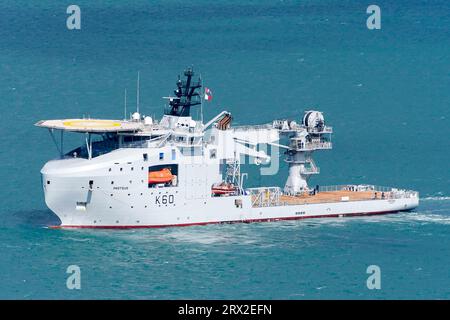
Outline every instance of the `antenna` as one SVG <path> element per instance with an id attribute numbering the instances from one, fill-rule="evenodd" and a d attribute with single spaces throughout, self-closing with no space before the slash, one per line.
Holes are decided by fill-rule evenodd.
<path id="1" fill-rule="evenodd" d="M 200 99 L 200 119 L 202 126 L 203 124 L 203 93 L 204 89 L 203 86 L 202 76 L 200 73 L 199 81 L 201 86 Z"/>
<path id="2" fill-rule="evenodd" d="M 124 94 L 124 120 L 128 119 L 127 118 L 127 89 L 125 89 Z"/>
<path id="3" fill-rule="evenodd" d="M 139 106 L 140 100 L 139 102 L 140 98 L 139 96 L 140 92 L 140 71 L 138 71 L 137 78 L 137 94 L 136 105 L 137 113 L 139 113 Z"/>

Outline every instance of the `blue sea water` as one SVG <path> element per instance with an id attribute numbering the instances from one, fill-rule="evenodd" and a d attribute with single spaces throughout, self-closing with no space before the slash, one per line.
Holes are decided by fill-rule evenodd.
<path id="1" fill-rule="evenodd" d="M 150 1 L 76 0 L 82 11 L 82 30 L 70 31 L 66 29 L 67 3 L 56 1 L 5 0 L 0 3 L 0 134 L 1 219 L 0 224 L 0 298 L 9 299 L 120 299 L 238 298 L 243 299 L 387 299 L 450 298 L 450 3 L 446 0 L 375 1 L 382 9 L 382 30 L 368 30 L 366 8 L 373 2 L 320 0 L 296 1 L 184 1 L 176 0 Z M 134 104 L 136 71 L 141 71 L 141 109 L 144 114 L 161 116 L 163 104 L 161 97 L 171 92 L 178 74 L 190 64 L 201 74 L 207 87 L 213 90 L 215 100 L 204 109 L 207 120 L 223 109 L 231 111 L 237 124 L 269 122 L 278 117 L 300 118 L 304 109 L 315 108 L 324 111 L 328 123 L 334 127 L 334 150 L 315 155 L 322 174 L 312 182 L 317 184 L 364 183 L 411 188 L 420 192 L 422 200 L 419 208 L 412 212 L 389 216 L 146 230 L 115 231 L 99 230 L 53 230 L 45 227 L 59 222 L 44 204 L 39 171 L 47 160 L 58 155 L 47 131 L 32 126 L 37 120 L 86 116 L 109 118 L 123 117 L 123 88 L 129 89 L 129 105 Z M 283 185 L 286 174 L 284 165 L 277 176 L 250 177 L 248 185 Z M 68 265 L 79 265 L 82 273 L 82 290 L 67 290 Z M 367 290 L 368 265 L 378 265 L 381 269 L 381 290 Z M 67 141 L 68 147 L 82 141 L 76 136 Z M 256 168 L 245 168 L 251 173 L 258 173 Z"/>

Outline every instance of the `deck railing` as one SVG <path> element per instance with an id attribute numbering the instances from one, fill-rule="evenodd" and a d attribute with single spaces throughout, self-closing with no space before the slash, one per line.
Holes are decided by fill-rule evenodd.
<path id="1" fill-rule="evenodd" d="M 123 148 L 147 148 L 148 146 L 148 140 L 144 141 L 140 141 L 130 142 L 122 143 L 120 147 Z"/>
<path id="2" fill-rule="evenodd" d="M 260 125 L 242 125 L 234 126 L 231 128 L 235 131 L 243 131 L 258 130 L 262 130 L 273 129 L 272 125 L 270 124 L 262 124 Z"/>
<path id="3" fill-rule="evenodd" d="M 277 187 L 263 187 L 259 188 L 249 188 L 245 190 L 251 195 L 252 203 L 252 207 L 265 207 L 278 206 L 280 203 L 280 198 L 282 193 L 281 188 Z"/>
<path id="4" fill-rule="evenodd" d="M 345 185 L 337 185 L 323 186 L 319 186 L 319 192 L 345 191 L 371 191 L 384 192 L 388 192 L 397 190 L 399 190 L 394 188 L 390 187 L 371 185 L 367 185 L 363 184 L 359 185 L 354 185 L 349 184 Z"/>
<path id="5" fill-rule="evenodd" d="M 385 197 L 393 199 L 403 198 L 407 198 L 417 196 L 418 193 L 416 191 L 399 189 L 395 188 L 382 186 L 372 185 L 333 185 L 329 186 L 319 186 L 318 191 L 321 192 L 346 191 L 351 191 L 358 192 L 369 191 L 385 193 Z"/>
<path id="6" fill-rule="evenodd" d="M 296 140 L 292 140 L 290 147 L 298 151 L 318 150 L 319 149 L 332 149 L 332 143 L 328 141 L 315 142 L 311 142 L 301 143 L 301 141 Z"/>
<path id="7" fill-rule="evenodd" d="M 368 198 L 369 197 L 351 199 L 350 201 L 384 200 L 395 199 L 409 198 L 418 196 L 418 192 L 409 190 L 401 190 L 395 188 L 371 185 L 335 185 L 331 186 L 323 186 L 319 187 L 319 193 L 324 192 L 349 191 L 350 192 L 373 192 L 374 197 Z M 264 207 L 281 206 L 330 202 L 338 202 L 344 200 L 336 200 L 324 199 L 321 201 L 308 202 L 308 198 L 304 198 L 302 203 L 300 196 L 298 201 L 283 201 L 281 188 L 277 187 L 263 187 L 261 188 L 252 188 L 246 189 L 247 193 L 252 196 L 252 207 Z M 377 194 L 375 198 L 375 193 Z"/>

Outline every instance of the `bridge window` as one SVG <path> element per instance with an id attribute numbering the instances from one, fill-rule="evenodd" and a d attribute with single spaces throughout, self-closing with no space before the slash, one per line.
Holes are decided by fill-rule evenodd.
<path id="1" fill-rule="evenodd" d="M 160 153 L 159 154 L 159 160 L 164 160 L 164 153 L 162 152 Z"/>

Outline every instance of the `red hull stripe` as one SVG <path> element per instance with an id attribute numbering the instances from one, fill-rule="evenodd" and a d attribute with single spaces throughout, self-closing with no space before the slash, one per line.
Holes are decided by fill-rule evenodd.
<path id="1" fill-rule="evenodd" d="M 98 225 L 99 226 L 89 225 L 69 225 L 51 226 L 48 228 L 57 229 L 82 228 L 97 229 L 126 229 L 149 228 L 156 228 L 177 227 L 198 226 L 202 225 L 217 224 L 246 223 L 270 222 L 292 220 L 297 220 L 315 218 L 327 218 L 344 217 L 360 216 L 379 215 L 392 213 L 396 213 L 402 211 L 409 211 L 407 210 L 397 210 L 393 211 L 385 211 L 362 213 L 351 213 L 341 214 L 325 215 L 309 216 L 289 217 L 275 218 L 253 219 L 242 220 L 226 221 L 207 222 L 191 223 L 180 224 L 160 225 L 108 225 L 104 226 Z"/>

